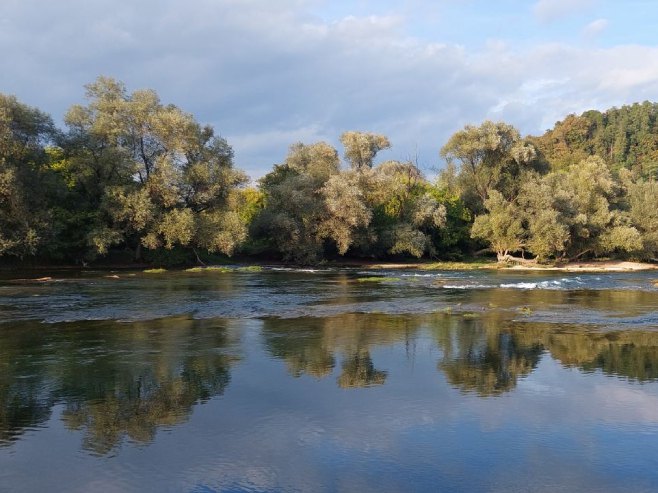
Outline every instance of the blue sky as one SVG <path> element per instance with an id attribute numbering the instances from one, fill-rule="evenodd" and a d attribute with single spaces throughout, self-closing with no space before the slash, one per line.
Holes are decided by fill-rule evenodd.
<path id="1" fill-rule="evenodd" d="M 597 46 L 607 47 L 626 43 L 655 44 L 657 39 L 655 26 L 658 10 L 655 0 L 600 1 L 594 0 L 548 0 L 543 2 L 511 0 L 456 0 L 438 1 L 416 0 L 396 1 L 386 0 L 372 1 L 363 0 L 350 2 L 332 1 L 318 2 L 315 12 L 325 21 L 334 22 L 350 15 L 361 16 L 375 15 L 404 17 L 404 31 L 406 35 L 420 38 L 429 42 L 456 43 L 472 49 L 482 48 L 489 40 L 503 40 L 520 48 L 535 44 L 555 42 L 579 44 L 588 44 L 595 40 Z M 601 20 L 594 28 L 594 32 L 586 33 L 586 26 Z"/>
<path id="2" fill-rule="evenodd" d="M 154 88 L 165 103 L 173 103 L 213 126 L 234 146 L 237 165 L 256 178 L 284 159 L 289 144 L 324 140 L 338 146 L 338 136 L 345 130 L 364 130 L 387 134 L 394 146 L 380 158 L 407 159 L 416 156 L 428 173 L 442 165 L 438 152 L 449 136 L 464 125 L 490 119 L 511 122 L 524 134 L 538 134 L 568 114 L 648 100 L 658 101 L 658 2 L 598 0 L 355 0 L 58 0 L 1 0 L 0 11 L 0 92 L 15 94 L 20 100 L 50 113 L 60 122 L 68 106 L 83 101 L 84 85 L 102 74 L 119 78 L 131 89 Z"/>

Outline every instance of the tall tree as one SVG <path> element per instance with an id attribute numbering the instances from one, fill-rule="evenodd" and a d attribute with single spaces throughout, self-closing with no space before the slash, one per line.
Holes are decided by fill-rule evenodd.
<path id="1" fill-rule="evenodd" d="M 376 252 L 382 250 L 388 254 L 408 254 L 419 257 L 427 253 L 433 255 L 437 254 L 433 242 L 433 232 L 444 227 L 446 219 L 446 210 L 444 205 L 440 203 L 432 193 L 432 189 L 416 165 L 410 162 L 388 161 L 373 169 L 369 186 L 369 196 L 374 212 L 374 217 L 372 227 L 376 241 L 369 247 Z"/>
<path id="2" fill-rule="evenodd" d="M 37 109 L 22 104 L 14 97 L 0 94 L 0 255 L 12 255 L 22 257 L 35 254 L 50 232 L 50 212 L 47 197 L 50 190 L 52 174 L 48 166 L 49 158 L 45 146 L 51 142 L 55 135 L 55 131 L 51 118 Z"/>
<path id="3" fill-rule="evenodd" d="M 497 190 L 490 190 L 487 198 L 484 202 L 484 206 L 487 212 L 475 218 L 471 233 L 474 238 L 479 238 L 490 243 L 492 248 L 496 253 L 499 261 L 506 260 L 509 255 L 520 250 L 523 246 L 523 229 L 521 212 L 516 203 L 508 200 Z"/>
<path id="4" fill-rule="evenodd" d="M 387 137 L 383 135 L 365 132 L 349 131 L 344 133 L 340 136 L 340 140 L 345 149 L 345 157 L 352 169 L 359 170 L 366 168 L 372 168 L 374 158 L 379 151 L 390 148 L 391 145 Z"/>
<path id="5" fill-rule="evenodd" d="M 142 90 L 128 93 L 123 84 L 110 78 L 101 77 L 87 87 L 88 106 L 74 106 L 66 117 L 74 144 L 71 158 L 81 170 L 82 176 L 97 177 L 96 186 L 101 189 L 88 192 L 93 196 L 100 195 L 105 217 L 89 235 L 89 240 L 99 253 L 105 253 L 112 244 L 127 242 L 140 251 L 141 247 L 170 249 L 177 245 L 231 254 L 246 237 L 246 226 L 233 206 L 236 188 L 246 181 L 246 175 L 233 168 L 233 151 L 223 138 L 216 136 L 212 128 L 198 124 L 192 116 L 173 105 L 163 105 L 153 90 Z"/>
<path id="6" fill-rule="evenodd" d="M 646 181 L 641 179 L 628 184 L 629 217 L 633 226 L 639 231 L 642 244 L 640 255 L 646 259 L 654 259 L 658 257 L 658 182 L 654 181 Z"/>
<path id="7" fill-rule="evenodd" d="M 532 169 L 536 156 L 535 148 L 523 140 L 517 130 L 512 126 L 502 122 L 486 121 L 479 126 L 468 125 L 453 135 L 441 150 L 441 155 L 452 167 L 448 168 L 448 173 L 453 173 L 462 195 L 467 204 L 475 213 L 483 212 L 484 201 L 489 197 L 490 190 L 496 190 L 509 200 L 519 192 L 519 180 L 524 171 Z"/>
<path id="8" fill-rule="evenodd" d="M 556 172 L 540 177 L 535 177 L 527 182 L 519 199 L 523 207 L 528 228 L 528 248 L 541 259 L 566 256 L 574 259 L 587 254 L 598 255 L 620 252 L 632 252 L 641 249 L 640 233 L 631 225 L 627 218 L 615 205 L 620 191 L 603 159 L 596 157 L 590 157 L 585 160 L 568 168 L 565 172 Z"/>
<path id="9" fill-rule="evenodd" d="M 326 143 L 319 142 L 309 145 L 298 143 L 292 146 L 285 161 L 260 180 L 260 185 L 265 197 L 265 207 L 255 219 L 253 232 L 258 236 L 265 239 L 272 249 L 287 259 L 305 263 L 312 263 L 319 260 L 323 253 L 323 237 L 327 236 L 328 231 L 320 229 L 322 222 L 326 220 L 326 205 L 323 190 L 330 179 L 338 175 L 340 162 L 336 150 Z M 337 185 L 330 185 L 324 194 L 332 195 Z"/>

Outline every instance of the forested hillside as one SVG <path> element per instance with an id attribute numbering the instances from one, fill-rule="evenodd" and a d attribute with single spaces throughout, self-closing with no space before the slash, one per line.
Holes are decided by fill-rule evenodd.
<path id="1" fill-rule="evenodd" d="M 385 135 L 350 130 L 340 135 L 341 152 L 325 142 L 292 143 L 288 155 L 254 186 L 248 186 L 248 176 L 233 167 L 233 151 L 229 143 L 177 106 L 163 103 L 152 89 L 129 92 L 122 83 L 102 76 L 87 87 L 85 104 L 72 106 L 65 117 L 65 129 L 58 129 L 48 115 L 9 96 L 0 95 L 0 258 L 14 263 L 31 259 L 49 263 L 85 264 L 113 255 L 125 260 L 166 264 L 201 262 L 211 254 L 239 254 L 309 263 L 345 256 L 364 258 L 416 257 L 455 258 L 490 252 L 503 261 L 522 256 L 547 261 L 605 256 L 653 260 L 658 251 L 658 104 L 645 102 L 603 112 L 589 111 L 580 116 L 570 115 L 542 136 L 523 138 L 515 128 L 503 122 L 486 122 L 457 131 L 438 151 L 446 165 L 433 182 L 424 177 L 416 163 L 405 161 L 377 161 L 378 152 L 393 145 Z"/>
<path id="2" fill-rule="evenodd" d="M 628 169 L 645 178 L 658 178 L 658 103 L 645 102 L 611 109 L 604 112 L 590 110 L 579 116 L 570 115 L 562 121 L 556 123 L 555 127 L 532 141 L 554 169 L 564 169 L 592 155 L 600 156 L 612 170 Z"/>

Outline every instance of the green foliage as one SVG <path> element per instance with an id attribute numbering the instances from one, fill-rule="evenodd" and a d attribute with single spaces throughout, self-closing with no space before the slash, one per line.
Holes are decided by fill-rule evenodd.
<path id="1" fill-rule="evenodd" d="M 360 229 L 368 226 L 372 217 L 372 211 L 367 203 L 364 192 L 360 186 L 361 177 L 356 172 L 344 172 L 332 176 L 325 184 L 320 191 L 325 207 L 325 214 L 318 227 L 318 234 L 320 238 L 334 240 L 340 255 L 345 254 L 354 241 L 355 233 Z"/>
<path id="2" fill-rule="evenodd" d="M 476 270 L 483 269 L 498 268 L 498 265 L 490 260 L 486 259 L 481 259 L 471 259 L 464 261 L 457 262 L 445 261 L 420 264 L 417 268 L 421 270 L 453 271 L 456 270 Z"/>
<path id="3" fill-rule="evenodd" d="M 377 134 L 354 131 L 349 131 L 344 133 L 340 136 L 340 140 L 345 149 L 345 158 L 353 169 L 358 171 L 373 167 L 373 159 L 379 151 L 390 148 L 391 145 L 387 137 Z"/>
<path id="4" fill-rule="evenodd" d="M 439 255 L 446 256 L 450 255 L 455 256 L 461 256 L 463 253 L 473 249 L 472 242 L 470 235 L 470 230 L 473 219 L 472 211 L 466 206 L 459 193 L 441 178 L 440 178 L 436 185 L 430 188 L 429 192 L 439 204 L 442 204 L 445 209 L 445 225 L 441 228 L 435 228 L 432 233 L 432 240 Z"/>
<path id="5" fill-rule="evenodd" d="M 197 267 L 186 269 L 185 272 L 195 273 L 206 272 L 230 272 L 234 270 L 228 267 L 220 266 L 210 266 L 206 267 Z"/>
<path id="6" fill-rule="evenodd" d="M 495 190 L 490 190 L 484 203 L 487 213 L 476 217 L 473 225 L 471 234 L 475 238 L 480 238 L 489 242 L 496 253 L 499 260 L 503 260 L 509 254 L 520 250 L 523 245 L 523 231 L 521 214 L 516 204 L 505 199 L 501 193 Z"/>
<path id="7" fill-rule="evenodd" d="M 400 278 L 393 277 L 377 276 L 374 276 L 370 277 L 365 277 L 357 278 L 356 281 L 362 283 L 375 282 L 373 283 L 390 282 L 399 282 Z"/>
<path id="8" fill-rule="evenodd" d="M 457 131 L 440 150 L 447 163 L 434 185 L 428 182 L 414 163 L 397 161 L 374 162 L 379 152 L 392 146 L 386 136 L 353 130 L 340 135 L 347 166 L 342 168 L 338 151 L 325 142 L 293 144 L 285 160 L 260 180 L 257 188 L 244 186 L 248 178 L 233 166 L 233 151 L 227 141 L 174 105 L 162 103 L 154 90 L 128 91 L 122 83 L 105 76 L 86 86 L 86 104 L 72 106 L 65 116 L 66 132 L 57 131 L 49 116 L 8 96 L 0 95 L 0 256 L 29 257 L 85 264 L 99 256 L 119 254 L 165 266 L 202 263 L 215 254 L 232 255 L 241 249 L 243 253 L 269 255 L 301 263 L 314 263 L 338 255 L 369 257 L 403 256 L 459 259 L 488 245 L 501 259 L 514 252 L 528 252 L 541 261 L 607 255 L 655 259 L 658 255 L 658 118 L 658 104 L 647 103 L 569 116 L 542 136 L 524 139 L 513 126 L 489 121 Z"/>
<path id="9" fill-rule="evenodd" d="M 442 229 L 446 223 L 446 208 L 436 197 L 431 186 L 423 177 L 419 169 L 413 164 L 409 162 L 388 161 L 373 169 L 369 174 L 369 180 L 367 184 L 367 194 L 373 209 L 373 218 L 371 229 L 369 248 L 375 251 L 383 251 L 388 254 L 409 254 L 416 257 L 420 257 L 427 253 L 434 256 L 437 252 L 433 240 L 436 231 Z"/>
<path id="10" fill-rule="evenodd" d="M 264 269 L 260 266 L 254 265 L 250 266 L 244 266 L 238 267 L 237 266 L 236 271 L 241 272 L 262 272 L 263 270 Z"/>
<path id="11" fill-rule="evenodd" d="M 569 115 L 562 121 L 556 123 L 555 127 L 533 141 L 553 169 L 565 169 L 593 155 L 600 156 L 611 169 L 616 170 L 623 168 L 631 170 L 639 176 L 646 178 L 658 178 L 658 103 L 645 102 L 611 109 L 604 112 L 588 111 L 579 116 Z"/>
<path id="12" fill-rule="evenodd" d="M 434 254 L 433 233 L 444 226 L 446 219 L 446 209 L 433 194 L 433 188 L 425 181 L 417 167 L 411 163 L 390 161 L 374 166 L 373 159 L 377 151 L 391 145 L 384 136 L 355 132 L 347 132 L 341 136 L 351 168 L 343 171 L 338 166 L 337 153 L 322 142 L 310 145 L 298 144 L 293 145 L 284 163 L 277 166 L 259 182 L 264 196 L 264 206 L 254 219 L 252 230 L 253 238 L 268 244 L 270 251 L 278 253 L 285 259 L 303 263 L 313 263 L 323 258 L 328 250 L 343 256 L 349 252 L 364 255 L 408 254 L 419 257 L 427 253 Z"/>
<path id="13" fill-rule="evenodd" d="M 628 188 L 629 217 L 631 224 L 639 231 L 640 235 L 641 247 L 639 250 L 639 256 L 645 259 L 650 259 L 658 257 L 658 182 L 654 181 L 646 181 L 642 179 L 629 183 Z"/>
<path id="14" fill-rule="evenodd" d="M 247 225 L 251 224 L 260 211 L 265 207 L 265 195 L 261 190 L 250 187 L 248 188 L 237 190 L 237 195 L 236 199 L 237 203 L 237 211 L 241 222 Z"/>
<path id="15" fill-rule="evenodd" d="M 306 145 L 299 143 L 292 146 L 285 162 L 261 179 L 260 184 L 264 197 L 265 206 L 255 218 L 252 231 L 256 237 L 263 238 L 271 250 L 278 253 L 285 259 L 303 263 L 314 263 L 322 257 L 323 244 L 320 226 L 325 214 L 325 203 L 322 193 L 322 189 L 330 178 L 339 172 L 338 156 L 335 150 L 331 151 L 327 143 L 321 142 L 316 144 Z"/>
<path id="16" fill-rule="evenodd" d="M 570 214 L 573 209 L 570 199 L 562 188 L 561 178 L 565 175 L 552 174 L 544 177 L 534 176 L 524 184 L 519 199 L 525 217 L 527 229 L 526 247 L 541 261 L 560 256 L 564 253 L 570 240 L 570 233 L 568 221 L 564 216 Z"/>
<path id="17" fill-rule="evenodd" d="M 125 243 L 139 249 L 140 245 L 150 249 L 182 247 L 196 247 L 212 252 L 218 251 L 230 255 L 246 238 L 248 212 L 239 213 L 232 192 L 246 180 L 244 174 L 232 168 L 233 151 L 225 140 L 214 135 L 213 128 L 199 125 L 192 116 L 171 105 L 163 105 L 154 91 L 142 90 L 129 94 L 123 84 L 109 78 L 101 77 L 87 87 L 88 106 L 73 106 L 66 117 L 69 130 L 67 145 L 69 156 L 65 164 L 58 164 L 58 169 L 77 170 L 81 179 L 69 183 L 79 183 L 81 195 L 88 197 L 88 206 L 98 205 L 104 216 L 96 227 L 90 230 L 88 240 L 98 253 L 104 254 L 111 245 Z"/>
<path id="18" fill-rule="evenodd" d="M 0 255 L 9 255 L 23 257 L 36 254 L 52 234 L 51 214 L 49 198 L 57 193 L 58 186 L 62 186 L 55 175 L 49 168 L 49 156 L 45 149 L 55 136 L 56 132 L 49 116 L 35 109 L 18 102 L 15 97 L 0 94 Z"/>
<path id="19" fill-rule="evenodd" d="M 451 165 L 444 174 L 444 180 L 453 184 L 468 207 L 477 214 L 484 210 L 484 204 L 491 190 L 496 190 L 506 198 L 511 199 L 518 193 L 519 181 L 523 173 L 537 167 L 535 147 L 521 139 L 519 132 L 512 126 L 502 122 L 486 121 L 478 127 L 470 125 L 455 133 L 441 149 L 441 155 Z"/>
<path id="20" fill-rule="evenodd" d="M 490 199 L 484 202 L 489 214 L 476 218 L 472 231 L 473 236 L 488 240 L 501 257 L 507 251 L 513 251 L 525 247 L 540 260 L 565 257 L 578 258 L 586 254 L 596 255 L 611 254 L 617 252 L 636 252 L 642 249 L 641 236 L 624 211 L 615 207 L 621 191 L 604 162 L 599 157 L 590 157 L 562 172 L 553 172 L 543 176 L 529 175 L 515 201 L 505 201 L 498 192 L 490 191 Z"/>

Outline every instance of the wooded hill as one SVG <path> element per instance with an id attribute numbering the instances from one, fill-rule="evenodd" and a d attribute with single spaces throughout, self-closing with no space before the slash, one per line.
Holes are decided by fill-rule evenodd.
<path id="1" fill-rule="evenodd" d="M 501 259 L 520 254 L 543 261 L 601 256 L 654 259 L 658 251 L 658 104 L 647 102 L 601 112 L 589 111 L 580 116 L 570 115 L 542 136 L 523 138 L 511 124 L 488 122 L 458 130 L 439 151 L 447 164 L 435 181 L 426 180 L 415 163 L 398 161 L 376 162 L 377 152 L 392 146 L 386 136 L 351 130 L 340 135 L 344 159 L 329 143 L 293 143 L 286 158 L 250 188 L 246 175 L 233 167 L 233 152 L 228 142 L 176 106 L 162 103 L 154 90 L 129 91 L 117 80 L 101 77 L 86 87 L 86 103 L 72 106 L 65 116 L 65 129 L 58 129 L 48 115 L 9 96 L 0 95 L 0 256 L 3 260 L 86 264 L 110 255 L 122 261 L 143 260 L 159 264 L 196 263 L 214 254 L 227 255 L 240 254 L 310 263 L 338 257 L 381 258 L 396 256 L 458 258 L 488 249 Z"/>
<path id="2" fill-rule="evenodd" d="M 645 178 L 658 178 L 658 103 L 645 102 L 611 109 L 604 112 L 590 110 L 579 116 L 569 115 L 544 134 L 531 140 L 554 170 L 562 170 L 593 155 L 600 156 L 612 170 L 628 169 Z"/>

